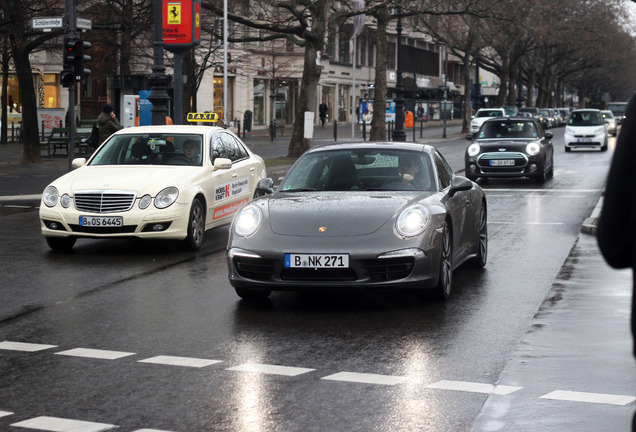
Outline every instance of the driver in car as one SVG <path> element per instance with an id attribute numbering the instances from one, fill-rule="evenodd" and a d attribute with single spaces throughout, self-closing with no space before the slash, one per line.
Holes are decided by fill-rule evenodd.
<path id="1" fill-rule="evenodd" d="M 418 172 L 420 167 L 416 160 L 415 156 L 409 155 L 400 155 L 398 162 L 398 170 L 403 182 L 412 186 L 416 189 L 420 189 L 420 185 L 415 177 Z"/>
<path id="2" fill-rule="evenodd" d="M 186 140 L 184 143 L 184 154 L 186 158 L 188 158 L 193 165 L 199 165 L 201 161 L 200 158 L 200 151 L 201 145 L 195 140 Z"/>

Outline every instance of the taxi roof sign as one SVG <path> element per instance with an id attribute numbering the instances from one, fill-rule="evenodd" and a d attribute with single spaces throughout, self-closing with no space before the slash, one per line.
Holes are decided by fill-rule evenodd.
<path id="1" fill-rule="evenodd" d="M 187 121 L 190 122 L 217 122 L 218 120 L 218 115 L 215 113 L 188 113 L 187 116 Z"/>

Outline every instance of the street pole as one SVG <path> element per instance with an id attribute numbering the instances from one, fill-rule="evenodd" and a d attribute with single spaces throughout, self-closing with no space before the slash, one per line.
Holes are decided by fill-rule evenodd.
<path id="1" fill-rule="evenodd" d="M 151 86 L 152 91 L 148 98 L 152 105 L 151 111 L 152 115 L 152 125 L 165 125 L 168 112 L 168 102 L 170 98 L 166 91 L 171 80 L 170 76 L 165 74 L 165 70 L 163 58 L 163 21 L 162 0 L 154 0 L 154 20 L 153 63 L 152 71 L 148 80 Z"/>
<path id="2" fill-rule="evenodd" d="M 69 100 L 68 113 L 69 122 L 68 126 L 69 130 L 68 139 L 68 170 L 72 171 L 72 161 L 75 157 L 75 95 L 76 82 L 73 82 L 68 88 L 68 96 Z M 66 26 L 66 36 L 73 38 L 76 36 L 76 17 L 75 0 L 65 0 Z"/>
<path id="3" fill-rule="evenodd" d="M 223 13 L 223 45 L 224 49 L 223 76 L 223 115 L 224 125 L 228 125 L 228 119 L 227 115 L 228 107 L 228 85 L 227 81 L 228 79 L 227 72 L 228 49 L 227 44 L 228 22 L 228 18 L 227 14 L 228 4 L 227 0 L 224 0 Z"/>
<path id="4" fill-rule="evenodd" d="M 447 138 L 447 104 L 448 82 L 448 49 L 446 46 L 445 53 L 445 61 L 444 70 L 445 80 L 444 84 L 443 105 L 443 138 Z"/>
<path id="5" fill-rule="evenodd" d="M 402 55 L 401 51 L 402 37 L 402 26 L 400 0 L 397 0 L 397 12 L 398 16 L 397 21 L 397 68 L 396 72 L 397 76 L 396 86 L 395 111 L 395 128 L 392 135 L 393 141 L 397 141 L 402 142 L 406 141 L 406 134 L 404 128 L 405 115 L 404 114 L 404 89 L 402 81 Z"/>

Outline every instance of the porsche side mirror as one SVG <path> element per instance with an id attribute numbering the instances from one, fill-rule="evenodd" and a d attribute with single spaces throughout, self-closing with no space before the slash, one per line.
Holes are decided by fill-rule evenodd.
<path id="1" fill-rule="evenodd" d="M 272 178 L 265 178 L 261 180 L 257 184 L 254 194 L 254 198 L 262 196 L 271 194 L 274 192 L 273 187 L 274 183 Z"/>
<path id="2" fill-rule="evenodd" d="M 454 176 L 451 182 L 451 186 L 449 192 L 449 196 L 452 197 L 458 192 L 472 189 L 473 185 L 473 182 L 467 178 L 462 176 Z"/>

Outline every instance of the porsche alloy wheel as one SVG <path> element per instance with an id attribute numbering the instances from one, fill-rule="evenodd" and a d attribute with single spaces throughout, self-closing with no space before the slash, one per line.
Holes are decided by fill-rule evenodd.
<path id="1" fill-rule="evenodd" d="M 185 241 L 186 246 L 189 250 L 198 251 L 201 247 L 203 243 L 205 235 L 205 213 L 203 205 L 199 199 L 194 199 L 190 212 L 188 227 L 188 232 Z"/>
<path id="2" fill-rule="evenodd" d="M 444 225 L 441 241 L 440 260 L 440 264 L 438 282 L 435 288 L 435 294 L 438 299 L 443 300 L 448 299 L 451 293 L 452 279 L 452 243 L 450 230 L 447 225 Z"/>

